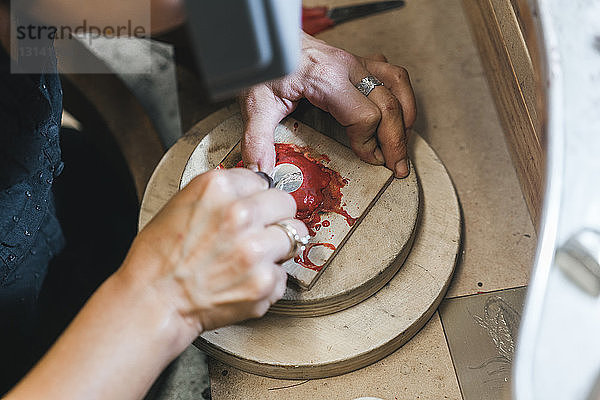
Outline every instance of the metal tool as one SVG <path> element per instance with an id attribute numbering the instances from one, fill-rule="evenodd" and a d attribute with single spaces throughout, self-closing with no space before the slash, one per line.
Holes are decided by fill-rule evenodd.
<path id="1" fill-rule="evenodd" d="M 266 181 L 268 185 L 269 190 L 270 189 L 275 187 L 274 183 L 273 178 L 266 173 L 261 171 L 256 171 L 257 176 L 258 175 Z"/>
<path id="2" fill-rule="evenodd" d="M 312 35 L 323 31 L 340 23 L 382 12 L 402 7 L 406 4 L 403 0 L 395 0 L 391 1 L 382 1 L 330 9 L 327 7 L 302 7 L 302 27 L 305 32 Z"/>
<path id="3" fill-rule="evenodd" d="M 197 65 L 202 76 L 206 92 L 212 100 L 220 100 L 234 95 L 243 88 L 290 73 L 296 68 L 300 54 L 300 18 L 301 4 L 300 0 L 244 0 L 208 1 L 186 0 L 187 24 L 191 42 L 195 52 Z"/>
<path id="4" fill-rule="evenodd" d="M 276 188 L 288 193 L 292 193 L 302 186 L 304 179 L 303 174 L 300 168 L 293 164 L 289 163 L 283 163 L 276 166 L 273 171 L 272 177 L 266 173 L 261 171 L 255 172 L 267 182 L 270 188 Z"/>

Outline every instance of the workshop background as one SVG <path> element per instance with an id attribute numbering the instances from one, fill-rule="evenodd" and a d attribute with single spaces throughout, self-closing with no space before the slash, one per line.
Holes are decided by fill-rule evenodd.
<path id="1" fill-rule="evenodd" d="M 302 381 L 275 380 L 242 372 L 205 356 L 192 346 L 164 372 L 149 394 L 148 399 L 351 399 L 368 395 L 385 399 L 510 399 L 511 371 L 518 326 L 536 245 L 536 225 L 539 219 L 543 164 L 533 65 L 528 29 L 531 22 L 523 16 L 523 2 L 507 0 L 418 0 L 408 0 L 403 8 L 345 23 L 317 35 L 320 39 L 358 55 L 381 53 L 392 63 L 404 66 L 409 72 L 418 103 L 418 118 L 414 127 L 439 155 L 455 184 L 463 212 L 463 248 L 451 285 L 439 310 L 416 336 L 393 354 L 365 368 L 333 378 Z M 115 75 L 64 75 L 65 125 L 86 136 L 108 158 L 115 175 L 124 182 L 119 191 L 140 202 L 148 179 L 166 150 L 199 121 L 230 102 L 209 105 L 201 96 L 201 87 L 186 49 L 153 40 L 131 41 L 131 47 L 111 47 L 109 41 L 96 40 L 89 56 L 105 64 Z M 154 53 L 152 74 L 139 75 L 126 73 L 128 65 L 136 60 L 135 54 L 151 48 Z M 533 161 L 520 159 L 517 136 L 527 133 L 536 144 Z M 304 6 L 338 6 L 361 3 L 365 0 L 304 0 Z M 130 206 L 122 216 L 131 234 L 137 219 Z M 506 98 L 518 98 L 516 104 L 506 104 Z"/>

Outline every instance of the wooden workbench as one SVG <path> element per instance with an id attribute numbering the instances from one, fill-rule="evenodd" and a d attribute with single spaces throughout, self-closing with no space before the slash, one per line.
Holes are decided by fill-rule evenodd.
<path id="1" fill-rule="evenodd" d="M 343 24 L 318 36 L 325 41 L 359 55 L 383 52 L 391 62 L 408 68 L 416 95 L 419 115 L 414 128 L 427 140 L 443 161 L 453 180 L 461 202 L 464 221 L 463 251 L 453 280 L 441 308 L 415 337 L 392 355 L 366 368 L 334 378 L 305 381 L 282 381 L 247 374 L 215 361 L 209 361 L 213 399 L 351 399 L 363 396 L 374 396 L 386 399 L 504 399 L 510 384 L 510 374 L 503 369 L 500 382 L 490 382 L 478 364 L 497 355 L 485 317 L 489 310 L 488 305 L 501 304 L 506 317 L 517 318 L 535 251 L 536 235 L 508 149 L 492 95 L 500 89 L 490 90 L 462 5 L 486 5 L 485 9 L 468 9 L 471 21 L 481 13 L 494 11 L 486 6 L 503 2 L 476 2 L 469 0 L 408 0 L 405 8 Z M 114 132 L 130 165 L 139 195 L 159 159 L 162 148 L 153 135 L 152 141 L 130 140 L 131 133 L 152 131 L 151 127 L 139 106 L 122 102 L 114 103 L 114 90 L 119 89 L 117 98 L 131 99 L 118 84 L 104 85 L 97 80 L 110 77 L 84 76 L 68 81 L 87 94 L 101 92 L 101 99 L 89 99 Z M 204 357 L 192 346 L 182 357 L 183 362 L 171 368 L 176 371 L 163 393 L 180 393 L 163 398 L 201 398 L 203 393 L 195 392 L 204 371 Z M 222 105 L 206 105 L 198 94 L 202 88 L 194 75 L 184 67 L 178 67 L 179 99 L 184 132 Z M 367 0 L 303 0 L 306 6 L 320 5 L 337 6 L 363 2 Z M 539 201 L 539 194 L 527 190 L 530 207 Z M 521 163 L 519 173 L 522 183 L 528 180 Z M 130 133 L 120 137 L 113 125 Z M 531 103 L 526 91 L 523 99 L 530 110 Z M 126 114 L 130 124 L 119 123 Z M 97 104 L 111 105 L 109 112 Z M 511 354 L 504 355 L 510 368 Z M 508 114 L 503 110 L 504 125 Z M 109 85 L 113 92 L 102 89 Z"/>
<path id="2" fill-rule="evenodd" d="M 384 399 L 505 399 L 510 383 L 510 371 L 501 370 L 501 382 L 490 382 L 481 363 L 497 355 L 485 317 L 493 304 L 502 304 L 503 317 L 517 318 L 535 251 L 536 233 L 505 140 L 505 136 L 494 102 L 504 90 L 494 87 L 490 90 L 469 25 L 473 24 L 480 48 L 496 49 L 485 42 L 486 34 L 478 31 L 485 25 L 485 15 L 494 14 L 494 7 L 514 0 L 493 0 L 478 2 L 470 0 L 408 0 L 405 8 L 343 24 L 318 36 L 325 41 L 359 55 L 383 52 L 391 62 L 408 68 L 417 99 L 418 118 L 414 128 L 427 140 L 445 164 L 456 187 L 462 207 L 464 223 L 463 250 L 454 278 L 441 308 L 415 337 L 392 355 L 366 368 L 334 378 L 306 381 L 282 381 L 247 374 L 215 361 L 209 361 L 213 399 L 351 399 L 363 396 L 375 396 Z M 129 164 L 139 195 L 164 150 L 154 135 L 147 135 L 153 127 L 141 108 L 113 76 L 70 77 L 65 93 L 71 84 L 83 92 L 116 138 Z M 202 379 L 205 366 L 203 356 L 192 346 L 182 357 L 183 362 L 171 368 L 176 371 L 163 393 L 180 393 L 160 398 L 202 398 L 202 393 L 194 391 Z M 179 100 L 184 131 L 223 105 L 207 105 L 198 94 L 202 88 L 192 73 L 184 67 L 178 67 Z M 539 181 L 530 178 L 540 175 L 540 165 L 535 158 L 518 161 L 520 177 L 531 209 L 540 200 Z M 519 125 L 522 129 L 508 133 L 513 155 L 519 152 L 517 133 L 540 130 L 541 119 L 531 119 L 532 123 Z M 496 63 L 486 60 L 487 69 L 506 63 L 515 66 L 516 53 L 509 42 L 504 42 L 504 58 Z M 342 6 L 367 0 L 304 0 L 305 5 Z M 533 114 L 531 93 L 524 89 L 522 100 L 511 105 Z M 71 99 L 71 110 L 79 115 L 86 104 L 76 96 L 64 96 Z M 511 115 L 507 108 L 501 110 L 505 128 Z M 502 354 L 510 368 L 512 354 Z M 463 2 L 469 8 L 470 23 L 463 9 Z M 89 127 L 102 125 L 93 120 Z M 137 139 L 144 134 L 152 140 Z"/>
<path id="3" fill-rule="evenodd" d="M 463 255 L 447 295 L 448 302 L 470 301 L 493 291 L 500 298 L 507 289 L 526 286 L 535 248 L 536 236 L 505 141 L 504 136 L 474 41 L 460 1 L 409 0 L 403 9 L 344 24 L 321 34 L 319 38 L 356 54 L 384 53 L 390 61 L 408 68 L 417 98 L 419 116 L 415 127 L 434 148 L 448 169 L 458 191 L 464 214 L 464 242 Z M 334 378 L 298 382 L 269 379 L 241 372 L 216 361 L 209 361 L 213 399 L 351 399 L 363 396 L 374 396 L 386 399 L 462 399 L 455 354 L 451 355 L 446 327 L 454 314 L 440 315 L 436 313 L 422 331 L 402 348 L 383 360 L 364 369 Z M 188 84 L 181 87 L 184 127 L 198 120 L 188 121 L 195 100 Z M 363 2 L 338 0 L 305 0 L 303 4 L 336 6 Z M 507 380 L 491 390 L 501 399 L 511 382 Z M 189 78 L 188 74 L 180 72 L 180 77 Z M 463 387 L 463 393 L 470 393 Z"/>

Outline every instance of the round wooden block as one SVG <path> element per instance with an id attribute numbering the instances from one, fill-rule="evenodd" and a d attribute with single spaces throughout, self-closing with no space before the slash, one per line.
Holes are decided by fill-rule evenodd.
<path id="1" fill-rule="evenodd" d="M 273 305 L 269 312 L 275 314 L 311 317 L 338 312 L 361 302 L 380 290 L 398 271 L 404 263 L 411 249 L 418 229 L 419 205 L 419 190 L 416 173 L 405 180 L 393 180 L 361 222 L 311 289 L 307 291 L 298 289 L 293 285 L 289 285 L 282 299 Z"/>
<path id="2" fill-rule="evenodd" d="M 384 191 L 385 197 L 394 199 L 394 202 L 383 202 L 378 200 L 366 211 L 363 219 L 351 233 L 344 244 L 310 290 L 303 290 L 290 283 L 283 298 L 271 307 L 269 312 L 282 315 L 313 316 L 323 315 L 339 311 L 357 304 L 375 293 L 395 275 L 404 262 L 413 243 L 419 214 L 419 188 L 416 173 L 412 173 L 408 178 L 401 180 L 393 180 Z M 240 140 L 242 133 L 242 121 L 239 113 L 235 113 L 227 118 L 207 134 L 193 151 L 182 173 L 180 188 L 184 187 L 194 177 L 216 167 L 221 161 Z M 310 129 L 290 119 L 284 125 L 295 126 L 295 130 Z M 332 140 L 331 146 L 343 146 Z"/>
<path id="3" fill-rule="evenodd" d="M 436 310 L 446 291 L 452 276 L 460 247 L 461 233 L 461 215 L 458 200 L 452 183 L 441 161 L 422 138 L 414 133 L 410 144 L 412 161 L 419 174 L 423 196 L 422 216 L 413 246 L 402 268 L 385 286 L 374 295 L 354 306 L 332 314 L 308 318 L 273 315 L 204 333 L 195 342 L 196 346 L 211 356 L 235 367 L 251 373 L 282 379 L 316 379 L 342 374 L 365 366 L 377 361 L 396 350 L 412 337 L 427 321 Z M 379 201 L 394 207 L 396 199 L 384 193 Z"/>
<path id="4" fill-rule="evenodd" d="M 426 322 L 436 310 L 448 287 L 458 255 L 461 237 L 461 215 L 457 197 L 450 179 L 441 161 L 423 139 L 413 133 L 410 145 L 411 159 L 420 179 L 422 194 L 422 210 L 413 246 L 403 266 L 393 278 L 378 292 L 360 303 L 336 313 L 309 318 L 269 314 L 262 318 L 204 333 L 195 341 L 195 345 L 212 356 L 235 367 L 255 374 L 284 379 L 311 379 L 339 375 L 368 365 L 393 352 L 411 338 Z M 168 152 L 155 171 L 149 183 L 143 200 L 139 224 L 142 228 L 171 196 L 177 192 L 185 164 L 198 143 L 224 120 L 237 112 L 237 107 L 229 107 L 210 116 L 193 129 Z M 391 210 L 399 206 L 393 193 L 386 190 L 379 199 L 377 205 L 381 204 Z M 204 145 L 217 149 L 221 146 L 216 136 Z M 392 227 L 383 220 L 383 225 L 387 231 Z"/>

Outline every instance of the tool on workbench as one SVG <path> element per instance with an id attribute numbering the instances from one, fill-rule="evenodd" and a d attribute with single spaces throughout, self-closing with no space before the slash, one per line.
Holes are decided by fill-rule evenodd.
<path id="1" fill-rule="evenodd" d="M 381 12 L 403 7 L 406 3 L 402 0 L 394 0 L 390 1 L 381 1 L 350 6 L 340 7 L 330 9 L 324 6 L 318 7 L 302 7 L 302 27 L 305 32 L 311 35 L 321 32 L 340 23 Z"/>

